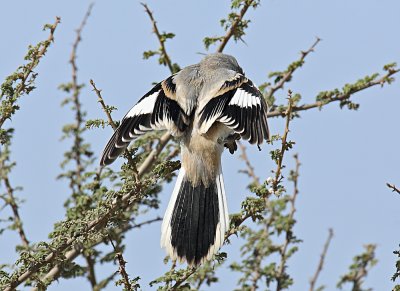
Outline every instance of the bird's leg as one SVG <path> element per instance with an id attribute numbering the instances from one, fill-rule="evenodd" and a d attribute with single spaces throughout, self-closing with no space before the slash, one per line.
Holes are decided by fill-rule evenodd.
<path id="1" fill-rule="evenodd" d="M 222 142 L 222 143 L 224 146 L 224 147 L 228 148 L 230 153 L 232 154 L 236 151 L 238 147 L 237 146 L 236 141 L 240 139 L 240 134 L 236 133 L 235 133 L 228 135 Z"/>

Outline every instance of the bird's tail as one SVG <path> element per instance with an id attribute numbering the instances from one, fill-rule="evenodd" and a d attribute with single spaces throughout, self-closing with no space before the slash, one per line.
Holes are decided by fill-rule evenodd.
<path id="1" fill-rule="evenodd" d="M 169 255 L 174 260 L 186 261 L 189 265 L 197 265 L 206 260 L 210 260 L 215 253 L 219 250 L 223 243 L 225 234 L 229 227 L 229 219 L 224 184 L 221 169 L 215 179 L 206 187 L 201 180 L 195 187 L 186 177 L 185 169 L 182 167 L 180 172 L 163 220 L 162 226 L 161 247 L 164 247 Z"/>

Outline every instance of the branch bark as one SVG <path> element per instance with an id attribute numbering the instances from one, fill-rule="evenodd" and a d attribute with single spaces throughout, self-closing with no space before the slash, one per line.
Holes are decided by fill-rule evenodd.
<path id="1" fill-rule="evenodd" d="M 329 246 L 334 234 L 332 229 L 330 227 L 328 237 L 325 243 L 323 248 L 323 252 L 321 253 L 320 258 L 316 271 L 314 275 L 310 281 L 310 287 L 309 291 L 314 291 L 315 289 L 315 285 L 321 271 L 322 271 L 325 259 Z"/>
<path id="2" fill-rule="evenodd" d="M 90 79 L 90 84 L 92 85 L 93 89 L 93 91 L 95 91 L 98 98 L 98 102 L 100 103 L 102 108 L 106 115 L 109 123 L 115 132 L 116 128 L 117 130 L 117 126 L 116 124 L 112 118 L 110 113 L 103 99 L 101 94 L 101 90 L 97 89 L 96 85 L 92 79 Z"/>
<path id="3" fill-rule="evenodd" d="M 396 193 L 400 194 L 400 189 L 397 188 L 394 184 L 386 183 L 387 187 L 388 187 L 393 190 L 391 191 L 394 192 L 398 192 Z"/>
<path id="4" fill-rule="evenodd" d="M 31 62 L 22 68 L 25 71 L 20 78 L 20 83 L 14 92 L 12 97 L 16 97 L 17 98 L 21 96 L 24 92 L 26 88 L 29 77 L 33 75 L 33 69 L 38 65 L 40 60 L 45 54 L 47 50 L 50 45 L 54 40 L 54 33 L 57 27 L 61 20 L 61 17 L 57 17 L 53 25 L 48 26 L 50 33 L 46 41 L 42 42 L 39 47 L 37 52 L 32 58 Z M 11 111 L 0 116 L 0 128 L 2 127 L 5 121 L 11 117 L 12 113 Z M 0 100 L 1 98 L 3 96 L 0 96 Z"/>
<path id="5" fill-rule="evenodd" d="M 249 7 L 253 4 L 254 0 L 250 0 L 245 2 L 236 19 L 226 34 L 223 38 L 217 50 L 217 52 L 218 52 L 222 53 L 225 47 L 231 38 L 233 36 L 238 25 L 243 18 Z"/>
<path id="6" fill-rule="evenodd" d="M 161 52 L 164 57 L 168 67 L 171 73 L 174 73 L 174 68 L 172 64 L 171 60 L 167 52 L 166 53 L 165 43 L 165 39 L 164 41 L 158 29 L 157 24 L 157 23 L 154 18 L 152 13 L 147 5 L 148 4 L 142 3 L 141 4 L 145 9 L 145 10 L 149 17 L 152 23 L 153 27 L 153 32 L 155 33 L 160 44 Z"/>
<path id="7" fill-rule="evenodd" d="M 284 84 L 290 80 L 292 78 L 293 74 L 300 66 L 294 66 L 290 68 L 289 68 L 279 81 L 273 86 L 270 89 L 265 96 L 266 100 L 267 99 L 272 96 L 278 90 L 283 88 Z M 321 40 L 318 36 L 315 41 L 308 50 L 305 51 L 301 51 L 301 56 L 299 60 L 296 62 L 300 62 L 302 64 L 309 53 L 313 52 L 315 48 Z"/>
<path id="8" fill-rule="evenodd" d="M 282 164 L 284 156 L 285 151 L 286 153 L 287 147 L 287 136 L 289 132 L 289 126 L 291 118 L 292 110 L 292 93 L 289 89 L 288 96 L 288 105 L 287 109 L 285 113 L 286 117 L 286 120 L 284 132 L 282 138 L 282 144 L 277 162 L 277 168 L 275 172 L 275 177 L 273 181 L 272 182 L 272 189 L 274 193 L 276 193 L 278 189 L 278 185 L 280 184 L 282 178 L 281 175 Z"/>
<path id="9" fill-rule="evenodd" d="M 280 251 L 280 256 L 281 258 L 280 263 L 276 277 L 277 281 L 276 291 L 283 290 L 283 282 L 285 278 L 283 276 L 285 271 L 287 258 L 287 251 L 288 247 L 292 240 L 292 228 L 290 227 L 286 232 L 285 240 L 282 247 Z M 296 211 L 295 204 L 297 196 L 299 192 L 298 187 L 298 181 L 300 164 L 297 153 L 294 156 L 296 163 L 295 171 L 293 176 L 293 180 L 294 188 L 293 194 L 290 198 L 290 204 L 291 206 L 289 216 L 289 221 L 292 221 Z"/>
<path id="10" fill-rule="evenodd" d="M 378 79 L 373 81 L 367 82 L 362 86 L 352 91 L 347 93 L 343 93 L 337 96 L 331 98 L 325 101 L 318 101 L 314 103 L 305 104 L 298 106 L 293 106 L 292 112 L 297 112 L 304 111 L 315 108 L 321 108 L 325 106 L 330 103 L 343 101 L 350 98 L 354 94 L 371 87 L 379 85 L 382 86 L 388 82 L 387 80 L 393 75 L 397 74 L 400 70 L 391 70 L 385 74 L 385 75 Z M 275 110 L 268 113 L 268 117 L 285 117 L 286 115 L 285 110 L 288 108 L 283 108 L 280 110 Z"/>
<path id="11" fill-rule="evenodd" d="M 8 197 L 8 201 L 7 202 L 10 206 L 12 210 L 13 214 L 13 220 L 16 225 L 17 230 L 21 240 L 22 244 L 25 248 L 29 248 L 29 240 L 28 240 L 23 227 L 21 218 L 20 217 L 18 204 L 16 202 L 14 195 L 14 190 L 10 183 L 8 176 L 4 176 L 3 179 Z M 3 167 L 5 162 L 1 162 L 1 167 Z"/>

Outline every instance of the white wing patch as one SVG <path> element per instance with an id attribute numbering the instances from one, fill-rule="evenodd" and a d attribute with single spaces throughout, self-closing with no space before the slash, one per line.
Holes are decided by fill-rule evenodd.
<path id="1" fill-rule="evenodd" d="M 161 90 L 160 90 L 156 92 L 155 92 L 138 103 L 127 113 L 126 118 L 137 116 L 143 114 L 147 114 L 152 113 L 156 100 Z"/>
<path id="2" fill-rule="evenodd" d="M 261 105 L 261 101 L 259 97 L 253 95 L 240 88 L 239 87 L 229 103 L 229 105 L 236 105 L 242 108 L 247 107 Z"/>
<path id="3" fill-rule="evenodd" d="M 247 140 L 252 144 L 256 143 L 260 144 L 269 139 L 269 132 L 267 122 L 267 105 L 262 94 L 256 86 L 248 78 L 236 84 L 232 81 L 223 87 L 224 90 L 218 95 L 210 99 L 204 107 L 200 110 L 199 129 L 200 133 L 204 134 L 212 127 L 215 122 L 221 122 L 236 132 L 240 134 L 243 139 Z"/>

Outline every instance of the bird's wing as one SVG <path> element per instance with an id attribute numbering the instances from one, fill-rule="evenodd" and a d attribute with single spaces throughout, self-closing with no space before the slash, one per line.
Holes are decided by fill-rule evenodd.
<path id="1" fill-rule="evenodd" d="M 229 80 L 225 81 L 216 94 L 212 96 L 199 112 L 199 131 L 205 134 L 211 126 L 216 122 L 221 122 L 236 132 L 240 134 L 243 139 L 247 140 L 252 144 L 262 144 L 264 140 L 269 140 L 269 131 L 267 121 L 267 106 L 262 94 L 253 82 L 238 72 L 234 77 Z"/>
<path id="2" fill-rule="evenodd" d="M 100 165 L 103 166 L 110 164 L 124 151 L 132 140 L 148 131 L 155 130 L 160 130 L 167 129 L 174 135 L 178 135 L 185 130 L 188 125 L 188 118 L 176 100 L 176 85 L 174 81 L 174 74 L 165 80 L 159 83 L 139 100 L 129 111 L 125 116 L 109 141 L 104 150 L 101 158 Z"/>

